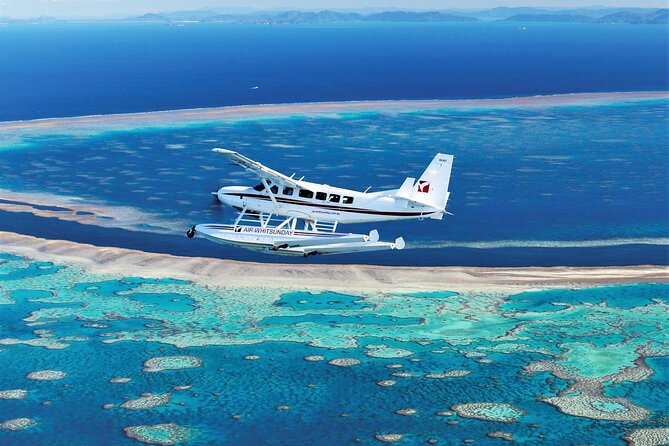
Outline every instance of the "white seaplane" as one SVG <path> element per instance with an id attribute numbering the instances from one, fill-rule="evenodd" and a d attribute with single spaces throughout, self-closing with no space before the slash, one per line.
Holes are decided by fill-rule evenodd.
<path id="1" fill-rule="evenodd" d="M 215 148 L 215 152 L 256 175 L 261 181 L 254 187 L 226 186 L 213 193 L 221 203 L 236 209 L 239 213 L 233 224 L 197 224 L 187 232 L 187 237 L 202 236 L 212 241 L 268 253 L 305 256 L 325 254 L 360 252 L 404 248 L 405 242 L 401 236 L 393 242 L 379 241 L 378 231 L 373 230 L 368 234 L 336 233 L 339 224 L 372 222 L 428 218 L 441 220 L 446 211 L 449 194 L 448 188 L 453 160 L 453 156 L 438 153 L 418 180 L 408 177 L 398 189 L 375 192 L 361 192 L 309 182 L 284 175 L 231 150 Z"/>

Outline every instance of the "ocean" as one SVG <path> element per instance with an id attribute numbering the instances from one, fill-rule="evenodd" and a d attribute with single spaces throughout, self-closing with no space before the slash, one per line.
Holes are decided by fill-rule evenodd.
<path id="1" fill-rule="evenodd" d="M 667 27 L 566 24 L 380 24 L 321 26 L 166 25 L 130 23 L 72 23 L 0 26 L 0 174 L 0 231 L 181 255 L 273 262 L 502 266 L 667 264 L 669 240 L 669 99 L 666 95 L 608 94 L 577 99 L 568 93 L 667 90 Z M 429 293 L 307 291 L 297 275 L 293 289 L 279 289 L 269 281 L 236 288 L 174 278 L 154 279 L 146 268 L 105 274 L 60 261 L 48 262 L 14 255 L 0 245 L 0 445 L 69 445 L 276 445 L 405 444 L 501 444 L 503 438 L 526 444 L 625 444 L 627 439 L 669 441 L 667 284 L 644 283 L 571 289 L 540 289 L 506 285 L 493 289 L 448 282 Z M 383 239 L 407 238 L 405 251 L 297 259 L 263 255 L 184 237 L 192 223 L 229 221 L 235 215 L 212 200 L 210 192 L 225 184 L 252 184 L 257 180 L 214 156 L 211 147 L 231 147 L 280 171 L 343 187 L 378 190 L 398 186 L 405 177 L 419 175 L 438 150 L 456 155 L 447 215 L 443 221 L 400 222 L 343 227 L 361 233 L 377 227 Z M 524 97 L 505 101 L 321 104 L 325 101 L 510 97 Z M 140 113 L 158 110 L 314 101 L 314 105 L 195 110 L 181 113 Z M 61 117 L 97 114 L 75 121 Z"/>
<path id="2" fill-rule="evenodd" d="M 9 123 L 0 132 L 0 189 L 5 190 L 0 217 L 0 230 L 178 254 L 264 261 L 301 261 L 255 254 L 182 237 L 192 224 L 230 220 L 233 213 L 214 204 L 209 193 L 225 184 L 248 184 L 255 180 L 226 165 L 208 151 L 217 145 L 235 149 L 282 172 L 306 175 L 306 180 L 371 191 L 398 187 L 407 176 L 419 176 L 436 151 L 455 154 L 451 196 L 445 221 L 387 223 L 341 228 L 356 233 L 378 228 L 383 240 L 403 236 L 411 249 L 402 252 L 327 257 L 309 262 L 349 262 L 415 265 L 612 265 L 668 262 L 668 105 L 666 99 L 621 102 L 614 93 L 607 102 L 567 104 L 569 96 L 557 96 L 542 107 L 525 107 L 522 102 L 498 108 L 474 102 L 465 108 L 408 106 L 399 111 L 380 105 L 365 112 L 262 114 L 186 125 L 167 122 L 159 116 L 142 128 L 131 128 L 112 116 L 110 125 L 91 132 L 69 127 L 66 121 L 55 122 L 50 132 L 14 131 Z M 224 24 L 91 23 L 11 24 L 0 29 L 0 121 L 248 104 L 395 99 L 487 98 L 596 92 L 667 90 L 667 27 L 567 24 L 454 23 L 442 24 L 355 24 L 312 26 L 257 26 Z M 56 203 L 73 197 L 103 208 L 104 228 L 24 213 L 6 213 L 16 191 Z M 79 209 L 78 221 L 90 211 Z"/>
<path id="3" fill-rule="evenodd" d="M 53 23 L 49 24 L 11 24 L 0 29 L 0 120 L 9 120 L 191 108 L 243 104 L 394 99 L 472 98 L 541 95 L 562 93 L 655 90 L 667 90 L 669 45 L 666 26 L 627 26 L 598 24 L 500 23 L 345 24 L 310 26 L 276 26 L 217 24 L 188 24 L 176 27 L 160 23 Z"/>

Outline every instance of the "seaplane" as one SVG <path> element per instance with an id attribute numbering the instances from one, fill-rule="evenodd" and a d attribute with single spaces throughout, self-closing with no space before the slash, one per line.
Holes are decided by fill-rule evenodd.
<path id="1" fill-rule="evenodd" d="M 199 236 L 215 242 L 273 254 L 304 256 L 400 249 L 405 248 L 405 241 L 401 236 L 393 242 L 380 241 L 378 230 L 373 230 L 366 234 L 336 232 L 339 225 L 415 219 L 428 219 L 442 220 L 450 194 L 448 190 L 454 156 L 438 152 L 420 178 L 406 178 L 398 189 L 370 192 L 369 188 L 363 192 L 304 181 L 304 177 L 296 180 L 295 175 L 287 176 L 232 150 L 216 148 L 212 151 L 223 156 L 231 163 L 240 166 L 258 177 L 260 183 L 254 186 L 225 186 L 212 193 L 220 203 L 234 208 L 238 213 L 233 224 L 208 223 L 195 225 L 186 232 L 189 238 Z"/>

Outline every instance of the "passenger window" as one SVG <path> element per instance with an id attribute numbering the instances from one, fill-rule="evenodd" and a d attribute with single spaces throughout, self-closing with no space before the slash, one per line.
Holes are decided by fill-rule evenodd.
<path id="1" fill-rule="evenodd" d="M 264 184 L 262 183 L 259 184 L 253 187 L 254 190 L 257 191 L 263 191 L 265 188 Z"/>
<path id="2" fill-rule="evenodd" d="M 304 189 L 301 189 L 299 192 L 299 196 L 305 198 L 309 198 L 309 199 L 313 198 L 313 194 L 314 195 L 312 191 Z"/>
<path id="3" fill-rule="evenodd" d="M 327 196 L 327 194 L 323 192 L 317 192 L 316 195 L 316 199 L 319 200 L 326 200 Z"/>
<path id="4" fill-rule="evenodd" d="M 285 187 L 283 190 L 283 195 L 292 196 L 294 191 L 293 188 L 289 187 Z"/>
<path id="5" fill-rule="evenodd" d="M 329 202 L 338 203 L 339 203 L 340 199 L 340 195 L 335 194 L 331 194 L 329 198 Z"/>
<path id="6" fill-rule="evenodd" d="M 275 185 L 270 188 L 270 189 L 273 194 L 277 194 L 279 189 L 277 185 Z"/>
<path id="7" fill-rule="evenodd" d="M 348 196 L 344 196 L 343 199 L 343 204 L 352 204 L 354 199 L 353 198 L 353 197 Z"/>

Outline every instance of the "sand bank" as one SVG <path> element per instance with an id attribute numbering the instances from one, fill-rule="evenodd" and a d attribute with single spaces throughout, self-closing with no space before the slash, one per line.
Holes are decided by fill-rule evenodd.
<path id="1" fill-rule="evenodd" d="M 669 266 L 592 267 L 506 268 L 455 267 L 396 267 L 361 265 L 267 264 L 198 257 L 184 257 L 111 247 L 101 247 L 62 240 L 50 240 L 8 232 L 0 232 L 0 250 L 34 259 L 78 266 L 90 272 L 97 273 L 161 278 L 166 277 L 189 280 L 204 284 L 238 287 L 261 286 L 291 289 L 319 289 L 368 292 L 400 292 L 446 290 L 458 291 L 473 290 L 520 290 L 537 288 L 578 287 L 637 282 L 669 282 Z"/>
<path id="2" fill-rule="evenodd" d="M 29 135 L 61 133 L 87 135 L 113 130 L 126 130 L 144 128 L 176 127 L 226 121 L 239 121 L 251 119 L 267 119 L 297 116 L 335 116 L 342 113 L 362 113 L 366 112 L 397 113 L 444 109 L 456 110 L 522 108 L 565 106 L 593 106 L 607 104 L 669 99 L 669 91 L 649 91 L 641 92 L 582 93 L 491 99 L 423 100 L 404 100 L 329 102 L 248 105 L 135 113 L 99 115 L 0 122 L 0 136 L 7 141 L 0 145 L 5 146 L 11 145 Z"/>
<path id="3" fill-rule="evenodd" d="M 118 228 L 127 230 L 166 234 L 180 233 L 189 226 L 189 221 L 179 221 L 175 219 L 164 219 L 157 215 L 128 206 L 110 205 L 90 202 L 79 197 L 57 195 L 46 192 L 19 192 L 0 188 L 0 211 L 23 213 L 27 213 L 44 218 L 55 218 L 62 221 L 67 221 L 108 228 Z"/>

